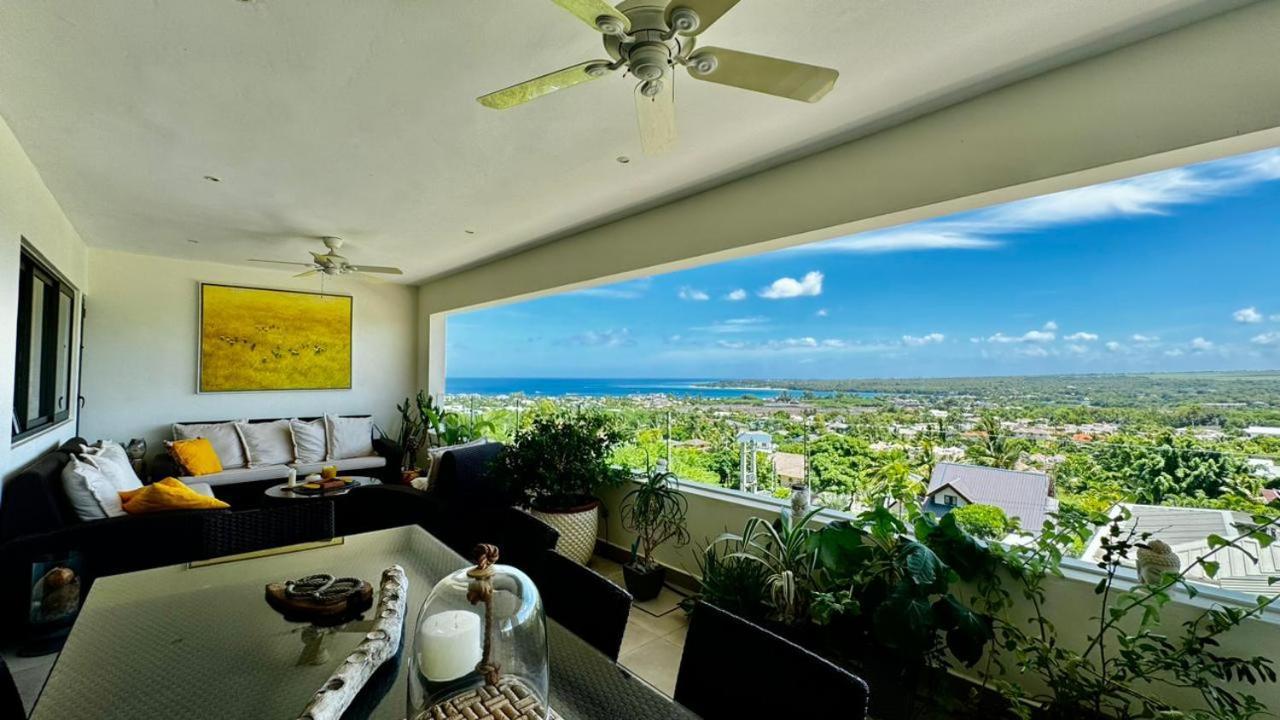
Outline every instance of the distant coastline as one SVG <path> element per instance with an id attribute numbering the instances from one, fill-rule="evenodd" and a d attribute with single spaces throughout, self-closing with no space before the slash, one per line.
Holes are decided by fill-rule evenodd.
<path id="1" fill-rule="evenodd" d="M 721 381 L 703 378 L 447 378 L 445 391 L 451 395 L 482 395 L 486 396 L 522 394 L 531 397 L 619 397 L 665 395 L 680 397 L 715 399 L 746 397 L 771 400 L 796 391 L 754 382 Z M 818 396 L 830 396 L 831 392 L 819 391 L 812 394 Z"/>

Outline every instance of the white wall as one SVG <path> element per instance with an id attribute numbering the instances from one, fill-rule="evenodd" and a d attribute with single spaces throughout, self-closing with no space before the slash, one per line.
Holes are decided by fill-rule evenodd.
<path id="1" fill-rule="evenodd" d="M 148 441 L 150 452 L 162 449 L 161 441 L 170 438 L 169 424 L 178 421 L 322 415 L 326 413 L 369 414 L 388 432 L 396 431 L 396 405 L 415 390 L 416 289 L 391 283 L 376 284 L 349 278 L 327 280 L 326 290 L 354 296 L 353 375 L 351 390 L 197 394 L 198 283 L 209 282 L 297 290 L 319 290 L 318 279 L 294 280 L 289 272 L 146 256 L 94 248 L 90 251 L 85 342 L 82 435 L 89 439 L 107 438 L 122 441 L 141 436 Z"/>
<path id="2" fill-rule="evenodd" d="M 31 460 L 74 434 L 75 412 L 73 403 L 71 419 L 59 426 L 11 447 L 11 412 L 14 392 L 17 286 L 21 239 L 25 239 L 61 273 L 82 291 L 86 283 L 86 246 L 70 223 L 4 120 L 0 117 L 0 405 L 3 409 L 4 422 L 0 424 L 0 479 L 6 478 Z M 76 397 L 74 371 L 71 398 Z"/>

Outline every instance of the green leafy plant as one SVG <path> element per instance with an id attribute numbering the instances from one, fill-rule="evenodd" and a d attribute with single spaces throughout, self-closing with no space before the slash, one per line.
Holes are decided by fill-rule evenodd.
<path id="1" fill-rule="evenodd" d="M 494 471 L 518 501 L 541 510 L 566 510 L 590 503 L 599 487 L 623 483 L 627 476 L 626 471 L 609 463 L 611 451 L 623 438 L 608 416 L 595 412 L 557 412 L 536 415 L 511 445 L 507 446 L 495 461 Z"/>
<path id="2" fill-rule="evenodd" d="M 632 550 L 632 564 L 643 569 L 650 569 L 656 566 L 653 554 L 656 548 L 666 542 L 673 542 L 677 547 L 687 545 L 690 539 L 686 526 L 688 506 L 687 499 L 679 490 L 679 483 L 674 473 L 649 466 L 644 481 L 625 495 L 621 504 L 621 520 L 623 527 L 637 534 Z"/>
<path id="3" fill-rule="evenodd" d="M 855 633 L 864 636 L 854 644 L 864 647 L 870 642 L 906 665 L 942 664 L 944 648 L 966 665 L 975 665 L 993 636 L 991 617 L 974 612 L 950 592 L 951 585 L 965 575 L 976 575 L 994 563 L 982 545 L 958 528 L 949 516 L 937 523 L 930 515 L 916 514 L 916 539 L 911 538 L 906 522 L 885 507 L 876 507 L 851 520 L 833 523 L 817 533 L 814 539 L 824 595 L 814 620 L 829 624 L 836 616 L 857 612 L 863 621 L 853 625 Z M 943 560 L 947 554 L 956 558 L 956 569 Z"/>
<path id="4" fill-rule="evenodd" d="M 707 543 L 702 553 L 698 553 L 697 560 L 701 578 L 698 598 L 753 621 L 765 620 L 770 611 L 769 599 L 766 587 L 771 573 L 765 564 L 743 558 L 744 544 L 740 541 L 722 540 Z M 695 603 L 690 599 L 681 604 L 689 611 Z"/>
<path id="5" fill-rule="evenodd" d="M 1081 651 L 1062 641 L 1043 610 L 1049 596 L 1044 580 L 1062 574 L 1059 566 L 1063 541 L 1082 533 L 1080 519 L 1064 518 L 1052 519 L 1033 541 L 1004 550 L 1004 562 L 1022 595 L 1034 610 L 1028 631 L 1021 622 L 998 621 L 999 646 L 1012 655 L 1018 672 L 1039 674 L 1049 692 L 1029 695 L 1022 687 L 984 673 L 987 682 L 1015 701 L 1013 707 L 1028 716 L 1027 699 L 1048 707 L 1051 716 L 1174 717 L 1233 720 L 1267 714 L 1267 709 L 1252 695 L 1229 687 L 1228 682 L 1276 682 L 1277 676 L 1270 657 L 1237 657 L 1221 653 L 1220 636 L 1259 616 L 1278 599 L 1276 595 L 1258 597 L 1253 604 L 1232 607 L 1215 602 L 1170 633 L 1162 624 L 1163 612 L 1177 587 L 1193 598 L 1200 593 L 1187 577 L 1196 570 L 1212 578 L 1220 570 L 1220 554 L 1233 549 L 1248 553 L 1246 542 L 1266 548 L 1273 542 L 1279 518 L 1259 514 L 1233 538 L 1210 535 L 1207 550 L 1178 572 L 1164 574 L 1158 582 L 1128 586 L 1118 581 L 1119 568 L 1145 546 L 1150 534 L 1124 528 L 1127 512 L 1105 523 L 1098 566 L 1103 573 L 1094 590 L 1100 604 Z M 1174 707 L 1168 699 L 1167 690 L 1188 691 L 1201 697 L 1199 707 Z M 990 607 L 1009 606 L 1011 597 L 1001 588 L 991 586 L 985 600 Z"/>
<path id="6" fill-rule="evenodd" d="M 774 619 L 787 624 L 795 624 L 807 616 L 816 564 L 816 553 L 811 541 L 814 530 L 809 528 L 809 523 L 822 508 L 815 508 L 799 518 L 794 518 L 788 510 L 783 510 L 780 519 L 772 523 L 758 517 L 749 518 L 741 534 L 724 533 L 712 545 L 725 545 L 739 548 L 725 556 L 729 559 L 758 564 L 765 569 L 764 580 L 768 598 L 767 603 Z"/>

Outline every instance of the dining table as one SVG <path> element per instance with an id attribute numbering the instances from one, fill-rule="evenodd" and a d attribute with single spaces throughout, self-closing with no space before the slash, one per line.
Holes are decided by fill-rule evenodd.
<path id="1" fill-rule="evenodd" d="M 338 538 L 303 549 L 214 562 L 183 564 L 100 578 L 93 586 L 34 707 L 32 720 L 105 720 L 267 718 L 297 718 L 317 690 L 365 635 L 361 622 L 329 628 L 288 621 L 264 601 L 265 585 L 321 573 L 368 580 L 376 586 L 384 568 L 401 565 L 409 581 L 403 647 L 382 679 L 383 691 L 361 694 L 356 707 L 344 717 L 399 720 L 406 718 L 413 622 L 422 603 L 438 580 L 471 564 L 420 526 L 407 526 Z M 696 716 L 549 618 L 547 622 L 550 708 L 564 720 L 696 720 Z"/>

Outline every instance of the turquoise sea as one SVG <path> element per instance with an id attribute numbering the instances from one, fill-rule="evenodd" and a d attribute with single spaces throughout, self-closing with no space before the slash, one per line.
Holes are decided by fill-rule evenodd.
<path id="1" fill-rule="evenodd" d="M 518 393 L 533 397 L 586 396 L 592 397 L 646 395 L 668 395 L 688 397 L 729 398 L 748 396 L 773 400 L 786 390 L 775 388 L 755 388 L 713 387 L 709 384 L 718 381 L 709 379 L 647 379 L 625 378 L 602 379 L 580 378 L 461 378 L 449 377 L 446 382 L 446 392 L 451 395 L 508 395 Z M 801 395 L 796 391 L 790 391 L 791 395 Z M 820 396 L 826 393 L 813 393 Z"/>

